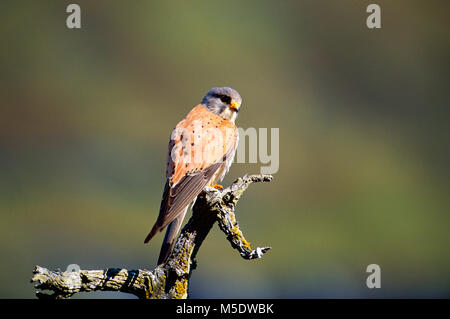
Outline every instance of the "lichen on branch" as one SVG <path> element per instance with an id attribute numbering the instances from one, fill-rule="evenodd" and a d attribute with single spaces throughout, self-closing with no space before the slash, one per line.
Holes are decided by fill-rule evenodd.
<path id="1" fill-rule="evenodd" d="M 102 291 L 118 291 L 135 295 L 139 298 L 152 299 L 178 299 L 187 298 L 189 278 L 195 266 L 195 258 L 201 245 L 216 221 L 232 247 L 238 251 L 242 258 L 247 259 L 261 258 L 271 247 L 258 247 L 253 249 L 250 244 L 245 238 L 236 219 L 235 208 L 238 201 L 250 184 L 257 182 L 269 182 L 274 178 L 270 175 L 246 175 L 239 178 L 228 187 L 222 190 L 206 187 L 198 197 L 193 208 L 192 216 L 181 232 L 167 261 L 152 270 L 141 269 L 135 270 L 129 270 L 117 268 L 110 268 L 102 270 L 83 270 L 72 272 L 52 271 L 40 266 L 35 267 L 31 281 L 36 284 L 36 297 L 41 298 L 69 298 L 74 294 L 79 292 Z M 54 293 L 48 294 L 43 291 L 50 291 Z"/>

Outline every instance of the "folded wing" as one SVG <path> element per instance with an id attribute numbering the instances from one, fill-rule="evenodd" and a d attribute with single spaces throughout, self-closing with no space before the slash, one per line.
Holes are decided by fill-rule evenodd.
<path id="1" fill-rule="evenodd" d="M 172 134 L 169 144 L 169 151 L 166 172 L 167 179 L 165 185 L 158 218 L 155 224 L 145 240 L 146 244 L 157 233 L 162 230 L 170 223 L 183 213 L 185 209 L 198 195 L 230 157 L 234 155 L 237 132 L 236 125 L 208 111 L 202 104 L 192 110 L 177 126 Z"/>

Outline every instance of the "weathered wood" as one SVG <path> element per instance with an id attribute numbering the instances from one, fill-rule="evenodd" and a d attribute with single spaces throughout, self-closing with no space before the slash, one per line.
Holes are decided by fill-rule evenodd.
<path id="1" fill-rule="evenodd" d="M 216 221 L 233 248 L 245 259 L 261 258 L 271 247 L 258 247 L 253 249 L 242 233 L 238 224 L 234 213 L 237 202 L 251 183 L 260 182 L 268 182 L 272 180 L 272 175 L 245 175 L 223 190 L 208 187 L 199 195 L 193 208 L 192 216 L 181 232 L 171 254 L 166 262 L 152 270 L 139 269 L 131 270 L 112 268 L 101 270 L 81 270 L 77 272 L 70 272 L 52 271 L 40 266 L 35 267 L 31 281 L 35 283 L 36 293 L 37 298 L 69 298 L 77 292 L 102 291 L 118 291 L 133 294 L 139 298 L 163 299 L 170 298 L 178 299 L 187 298 L 189 278 L 196 264 L 195 257 L 202 243 Z M 41 291 L 52 291 L 52 294 L 46 294 Z"/>

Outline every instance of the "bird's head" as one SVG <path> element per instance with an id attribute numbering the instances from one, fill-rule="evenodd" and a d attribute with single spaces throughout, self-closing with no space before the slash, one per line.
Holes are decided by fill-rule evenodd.
<path id="1" fill-rule="evenodd" d="M 242 99 L 239 93 L 235 90 L 229 87 L 216 87 L 209 90 L 202 100 L 201 104 L 205 105 L 211 112 L 218 115 L 224 119 L 234 122 L 236 118 L 242 102 Z"/>

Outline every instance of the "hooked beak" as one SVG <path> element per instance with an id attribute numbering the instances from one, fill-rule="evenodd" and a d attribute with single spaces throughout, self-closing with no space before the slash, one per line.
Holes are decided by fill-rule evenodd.
<path id="1" fill-rule="evenodd" d="M 239 110 L 239 104 L 236 102 L 234 101 L 233 100 L 229 106 L 229 109 L 237 113 Z"/>

